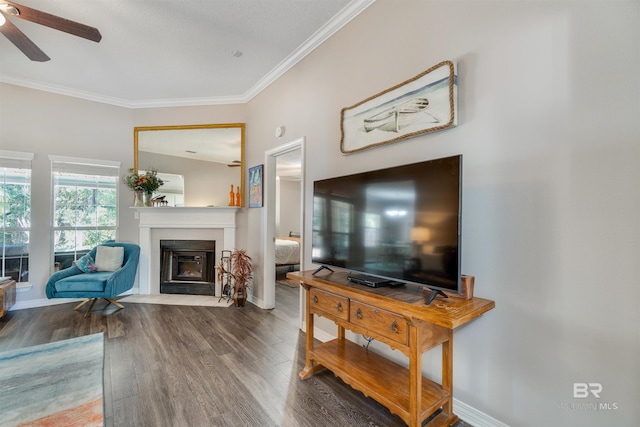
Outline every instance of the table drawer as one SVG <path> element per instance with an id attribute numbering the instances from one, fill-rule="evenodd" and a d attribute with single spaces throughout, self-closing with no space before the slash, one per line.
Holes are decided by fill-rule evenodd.
<path id="1" fill-rule="evenodd" d="M 310 299 L 311 309 L 314 311 L 321 311 L 340 319 L 344 320 L 348 320 L 349 312 L 349 299 L 332 293 L 323 291 L 313 287 L 310 291 Z"/>
<path id="2" fill-rule="evenodd" d="M 352 300 L 350 303 L 350 323 L 367 329 L 378 335 L 380 335 L 402 344 L 408 343 L 408 328 L 406 320 L 400 315 Z"/>

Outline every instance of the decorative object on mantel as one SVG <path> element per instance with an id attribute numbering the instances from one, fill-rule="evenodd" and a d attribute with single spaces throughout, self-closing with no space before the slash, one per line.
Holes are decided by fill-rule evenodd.
<path id="1" fill-rule="evenodd" d="M 233 184 L 230 185 L 229 200 L 229 206 L 233 206 L 235 205 L 235 201 L 234 186 Z"/>
<path id="2" fill-rule="evenodd" d="M 446 60 L 434 66 L 412 78 L 364 100 L 350 107 L 346 107 L 341 110 L 341 142 L 340 149 L 343 154 L 349 154 L 430 132 L 438 131 L 457 125 L 457 85 L 456 64 L 452 61 Z"/>
<path id="3" fill-rule="evenodd" d="M 163 196 L 157 196 L 152 199 L 151 200 L 152 205 L 155 206 L 168 206 L 168 201 L 166 200 L 166 196 L 162 195 Z"/>
<path id="4" fill-rule="evenodd" d="M 249 168 L 249 208 L 256 208 L 263 207 L 263 164 Z"/>
<path id="5" fill-rule="evenodd" d="M 140 174 L 133 168 L 129 168 L 129 174 L 123 177 L 123 181 L 134 193 L 134 207 L 151 207 L 152 203 L 151 199 L 152 193 L 165 183 L 159 178 L 158 178 L 156 169 L 149 169 L 144 174 Z"/>
<path id="6" fill-rule="evenodd" d="M 217 275 L 217 280 L 223 285 L 223 295 L 233 299 L 235 306 L 244 306 L 247 298 L 247 288 L 250 287 L 249 281 L 253 278 L 252 265 L 252 259 L 244 249 L 237 249 L 232 252 L 227 250 L 222 251 L 222 258 L 220 262 L 216 267 Z"/>

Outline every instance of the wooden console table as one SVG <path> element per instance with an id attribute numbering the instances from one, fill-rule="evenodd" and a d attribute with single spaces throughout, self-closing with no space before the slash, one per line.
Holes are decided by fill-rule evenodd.
<path id="1" fill-rule="evenodd" d="M 494 301 L 478 298 L 467 299 L 451 297 L 447 299 L 438 296 L 429 306 L 425 305 L 424 287 L 410 285 L 394 288 L 387 287 L 373 288 L 349 282 L 346 272 L 333 272 L 323 271 L 314 276 L 311 271 L 287 273 L 288 278 L 299 281 L 306 290 L 306 365 L 299 375 L 302 380 L 308 378 L 321 369 L 327 368 L 346 383 L 382 404 L 412 427 L 421 426 L 424 421 L 441 408 L 441 412 L 429 422 L 428 426 L 450 426 L 459 420 L 452 410 L 453 372 L 453 330 L 495 307 Z M 408 369 L 344 338 L 346 329 L 383 342 L 406 355 L 410 359 Z M 442 386 L 422 376 L 422 354 L 442 343 Z M 337 339 L 317 345 L 314 341 L 314 314 L 331 320 L 338 325 Z"/>
<path id="2" fill-rule="evenodd" d="M 4 316 L 8 311 L 16 302 L 16 281 L 11 280 L 0 284 L 0 318 Z"/>

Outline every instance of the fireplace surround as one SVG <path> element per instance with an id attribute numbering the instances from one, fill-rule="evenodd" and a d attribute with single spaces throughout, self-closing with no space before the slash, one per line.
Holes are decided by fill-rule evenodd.
<path id="1" fill-rule="evenodd" d="M 139 236 L 140 252 L 138 293 L 143 295 L 154 294 L 160 294 L 160 240 L 211 240 L 216 242 L 216 250 L 219 255 L 222 250 L 234 250 L 236 245 L 236 215 L 239 208 L 233 207 L 134 207 L 136 217 L 139 219 Z M 221 295 L 220 283 L 215 283 L 215 296 Z"/>

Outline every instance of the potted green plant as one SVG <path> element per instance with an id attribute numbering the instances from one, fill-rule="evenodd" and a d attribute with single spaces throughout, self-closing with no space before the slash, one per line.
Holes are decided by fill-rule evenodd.
<path id="1" fill-rule="evenodd" d="M 143 174 L 139 174 L 139 172 L 132 168 L 129 169 L 129 174 L 123 177 L 123 182 L 135 193 L 134 206 L 151 206 L 151 194 L 164 184 L 163 180 L 158 177 L 156 169 L 149 169 Z"/>
<path id="2" fill-rule="evenodd" d="M 235 306 L 244 306 L 247 298 L 247 288 L 250 287 L 250 282 L 253 277 L 252 264 L 252 258 L 248 255 L 244 249 L 235 249 L 228 257 L 224 257 L 216 267 L 218 282 L 224 285 L 229 284 L 233 290 L 233 299 Z"/>

